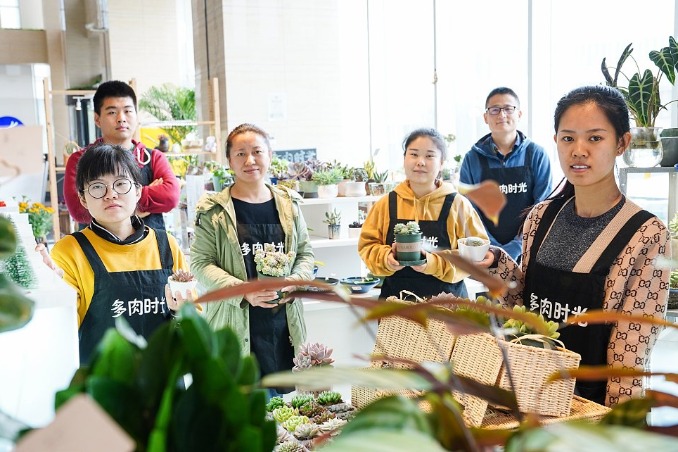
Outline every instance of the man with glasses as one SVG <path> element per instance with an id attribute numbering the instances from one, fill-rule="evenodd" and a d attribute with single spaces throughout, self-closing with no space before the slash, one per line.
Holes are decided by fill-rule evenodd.
<path id="1" fill-rule="evenodd" d="M 527 208 L 546 198 L 552 189 L 552 178 L 549 159 L 542 147 L 533 142 L 517 129 L 522 113 L 518 96 L 511 88 L 501 87 L 492 90 L 487 97 L 483 117 L 491 132 L 480 139 L 465 156 L 460 170 L 460 182 L 468 184 L 476 184 L 488 179 L 497 181 L 507 198 L 507 203 L 500 215 L 497 226 L 477 209 L 486 228 L 492 245 L 503 248 L 514 260 L 519 261 L 522 250 L 522 225 Z"/>
<path id="2" fill-rule="evenodd" d="M 90 223 L 91 215 L 80 203 L 75 184 L 76 173 L 78 161 L 90 147 L 103 143 L 120 146 L 130 151 L 134 156 L 141 171 L 142 185 L 141 194 L 136 213 L 150 228 L 165 229 L 162 213 L 169 212 L 179 204 L 179 184 L 165 155 L 157 149 L 148 150 L 143 143 L 132 140 L 138 125 L 136 92 L 126 83 L 121 81 L 109 81 L 101 84 L 93 97 L 94 119 L 103 136 L 87 147 L 72 154 L 67 161 L 64 182 L 64 197 L 71 217 L 83 227 Z"/>

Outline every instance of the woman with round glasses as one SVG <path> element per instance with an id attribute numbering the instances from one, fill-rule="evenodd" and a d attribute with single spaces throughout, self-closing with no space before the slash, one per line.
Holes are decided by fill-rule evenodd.
<path id="1" fill-rule="evenodd" d="M 522 114 L 518 97 L 512 89 L 504 87 L 493 89 L 486 98 L 484 118 L 490 129 L 490 133 L 481 138 L 464 157 L 460 173 L 460 182 L 468 184 L 476 184 L 488 179 L 497 181 L 503 188 L 508 201 L 500 215 L 498 225 L 486 218 L 482 212 L 478 211 L 488 232 L 491 244 L 503 248 L 514 260 L 519 260 L 522 242 L 519 234 L 526 209 L 547 197 L 552 189 L 552 179 L 549 159 L 542 147 L 533 142 L 517 129 Z"/>
<path id="2" fill-rule="evenodd" d="M 50 255 L 57 267 L 62 270 L 64 280 L 76 289 L 79 330 L 80 363 L 85 364 L 90 362 L 96 347 L 107 329 L 114 326 L 116 317 L 123 317 L 139 335 L 146 337 L 169 318 L 170 310 L 175 310 L 188 294 L 181 294 L 176 302 L 166 291 L 166 280 L 175 270 L 188 268 L 184 256 L 175 239 L 164 231 L 147 227 L 135 213 L 141 194 L 140 172 L 132 154 L 118 145 L 96 144 L 84 153 L 77 166 L 76 183 L 80 201 L 93 218 L 87 228 L 62 238 L 54 246 Z"/>

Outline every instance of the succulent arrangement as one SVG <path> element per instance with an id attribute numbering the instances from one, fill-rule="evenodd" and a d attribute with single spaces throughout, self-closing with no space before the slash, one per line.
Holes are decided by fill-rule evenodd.
<path id="1" fill-rule="evenodd" d="M 420 226 L 419 228 L 418 222 L 414 221 L 410 221 L 406 223 L 399 223 L 394 226 L 394 234 L 402 234 L 413 235 L 421 233 Z"/>
<path id="2" fill-rule="evenodd" d="M 467 246 L 482 246 L 486 243 L 482 240 L 474 237 L 475 238 L 467 238 L 465 242 Z"/>
<path id="3" fill-rule="evenodd" d="M 355 414 L 355 408 L 348 404 L 344 403 L 340 393 L 332 391 L 327 391 L 320 394 L 317 398 L 310 395 L 295 395 L 290 402 L 285 402 L 282 397 L 273 397 L 267 404 L 267 418 L 274 420 L 278 423 L 278 437 L 275 451 L 307 451 L 313 448 L 315 439 L 323 435 L 333 436 L 339 433 L 341 428 Z"/>
<path id="4" fill-rule="evenodd" d="M 301 370 L 316 366 L 327 366 L 333 364 L 334 360 L 331 356 L 333 350 L 320 343 L 305 343 L 300 346 L 300 351 L 293 359 L 294 366 L 292 370 L 295 371 L 301 371 Z"/>
<path id="5" fill-rule="evenodd" d="M 540 340 L 527 339 L 520 341 L 521 344 L 544 348 L 555 348 L 556 344 L 554 340 L 558 338 L 561 334 L 557 331 L 559 324 L 553 321 L 546 321 L 548 332 L 541 336 Z M 508 335 L 507 339 L 515 338 L 519 338 L 523 336 L 532 336 L 538 334 L 532 327 L 521 320 L 511 318 L 505 321 L 503 327 L 514 331 Z M 527 311 L 526 306 L 514 306 L 513 311 L 521 314 L 525 314 L 544 320 L 543 315 L 534 313 Z"/>
<path id="6" fill-rule="evenodd" d="M 319 185 L 330 185 L 337 184 L 343 180 L 343 171 L 339 168 L 329 168 L 331 169 L 321 170 L 313 173 L 311 180 L 315 181 Z"/>
<path id="7" fill-rule="evenodd" d="M 262 248 L 258 248 L 254 253 L 254 261 L 256 265 L 256 269 L 259 274 L 274 277 L 280 277 L 287 276 L 288 270 L 291 266 L 294 260 L 294 253 L 292 252 L 285 253 L 281 251 L 277 251 L 276 245 L 271 243 L 265 243 Z"/>
<path id="8" fill-rule="evenodd" d="M 173 273 L 170 278 L 174 281 L 179 282 L 189 282 L 194 280 L 195 278 L 193 274 L 189 271 L 185 271 L 181 269 L 179 269 Z"/>

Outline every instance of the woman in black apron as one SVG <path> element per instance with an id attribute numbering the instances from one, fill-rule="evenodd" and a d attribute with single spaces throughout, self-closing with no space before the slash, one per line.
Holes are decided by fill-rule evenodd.
<path id="1" fill-rule="evenodd" d="M 590 86 L 573 90 L 559 101 L 555 115 L 555 137 L 561 166 L 567 180 L 557 195 L 536 206 L 530 214 L 524 228 L 526 258 L 520 270 L 505 254 L 499 258 L 497 273 L 516 277 L 518 284 L 507 296 L 508 304 L 521 303 L 550 320 L 561 322 L 586 312 L 600 309 L 632 315 L 663 317 L 668 295 L 669 269 L 656 266 L 659 256 L 670 257 L 669 234 L 662 222 L 624 197 L 615 182 L 614 167 L 616 158 L 622 154 L 630 142 L 628 111 L 623 97 L 616 89 L 603 86 Z M 618 320 L 615 324 L 597 324 L 577 323 L 562 328 L 560 338 L 567 348 L 582 355 L 581 364 L 643 369 L 659 331 L 650 325 Z M 641 378 L 612 378 L 607 381 L 577 382 L 575 391 L 584 397 L 602 404 L 614 405 L 642 392 Z"/>
<path id="2" fill-rule="evenodd" d="M 259 278 L 254 259 L 255 251 L 268 244 L 285 253 L 293 252 L 293 261 L 286 270 L 285 277 L 289 280 L 312 279 L 313 254 L 305 224 L 298 205 L 301 198 L 294 192 L 269 186 L 266 182 L 272 155 L 268 136 L 265 131 L 252 124 L 242 124 L 234 129 L 227 138 L 226 155 L 235 180 L 233 185 L 214 195 L 205 198 L 197 205 L 195 239 L 192 248 L 192 271 L 208 290 Z M 208 323 L 216 329 L 228 326 L 240 337 L 243 352 L 255 354 L 262 377 L 271 373 L 292 369 L 295 350 L 306 339 L 302 302 L 279 296 L 275 290 L 259 290 L 237 297 L 206 305 L 205 314 Z M 269 389 L 269 396 L 290 391 L 285 388 Z M 292 285 L 282 291 L 292 290 Z"/>
<path id="3" fill-rule="evenodd" d="M 88 364 L 107 329 L 115 326 L 116 317 L 123 317 L 136 333 L 147 338 L 170 317 L 170 310 L 179 307 L 174 299 L 167 300 L 166 292 L 167 279 L 175 270 L 186 267 L 183 255 L 175 240 L 164 231 L 149 229 L 134 213 L 141 194 L 141 174 L 130 152 L 118 146 L 101 144 L 92 146 L 79 162 L 76 183 L 82 202 L 94 220 L 86 228 L 62 239 L 53 246 L 52 256 L 57 266 L 64 270 L 64 279 L 78 290 L 79 338 L 80 363 Z"/>
<path id="4" fill-rule="evenodd" d="M 467 294 L 463 279 L 468 276 L 431 251 L 456 249 L 458 238 L 475 236 L 487 239 L 486 231 L 478 214 L 466 198 L 456 193 L 452 185 L 443 183 L 439 177 L 447 152 L 445 141 L 435 129 L 419 129 L 412 132 L 404 141 L 404 167 L 407 179 L 386 196 L 382 197 L 371 209 L 363 225 L 358 249 L 361 257 L 373 274 L 386 277 L 382 286 L 380 298 L 392 296 L 400 297 L 404 289 L 420 297 L 430 298 L 443 292 L 466 298 Z M 398 262 L 392 248 L 395 224 L 416 220 L 422 232 L 425 250 L 421 262 L 414 265 Z"/>

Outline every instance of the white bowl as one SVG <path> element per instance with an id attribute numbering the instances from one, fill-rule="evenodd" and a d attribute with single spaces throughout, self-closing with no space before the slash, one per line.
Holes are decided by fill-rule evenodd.
<path id="1" fill-rule="evenodd" d="M 197 282 L 196 278 L 191 281 L 185 282 L 181 282 L 172 280 L 170 275 L 168 278 L 168 282 L 172 296 L 178 291 L 184 297 L 186 298 L 187 292 L 191 292 L 194 298 L 196 298 L 196 292 Z"/>
<path id="2" fill-rule="evenodd" d="M 483 260 L 489 248 L 490 243 L 489 240 L 478 237 L 468 237 L 466 238 L 462 238 L 458 240 L 458 248 L 461 256 L 467 259 L 472 261 L 479 262 Z M 468 245 L 467 242 L 469 241 L 478 241 L 482 242 L 482 245 Z"/>

